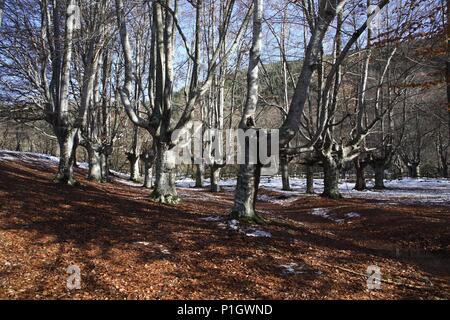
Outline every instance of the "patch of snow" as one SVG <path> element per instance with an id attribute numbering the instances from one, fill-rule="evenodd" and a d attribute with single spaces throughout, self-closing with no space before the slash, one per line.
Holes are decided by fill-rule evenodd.
<path id="1" fill-rule="evenodd" d="M 9 161 L 19 160 L 27 162 L 33 162 L 46 163 L 50 162 L 54 164 L 59 162 L 59 158 L 54 156 L 44 154 L 28 152 L 23 152 L 4 150 L 0 150 L 0 160 L 11 160 Z"/>
<path id="2" fill-rule="evenodd" d="M 191 178 L 181 178 L 183 179 L 178 179 L 176 182 L 176 186 L 179 188 L 194 188 L 195 184 L 195 180 Z M 221 188 L 234 188 L 236 185 L 236 179 L 222 179 L 219 184 Z M 203 186 L 205 187 L 209 187 L 210 185 L 210 180 L 208 179 L 204 179 L 203 182 Z"/>
<path id="3" fill-rule="evenodd" d="M 252 228 L 246 228 L 243 226 L 241 226 L 239 221 L 235 219 L 230 220 L 225 223 L 224 222 L 224 218 L 223 218 L 219 216 L 209 216 L 211 217 L 199 218 L 202 220 L 207 221 L 218 222 L 217 226 L 222 229 L 230 229 L 237 232 L 242 233 L 249 237 L 258 237 L 271 238 L 272 234 L 269 232 L 263 230 L 259 230 Z"/>
<path id="4" fill-rule="evenodd" d="M 289 263 L 287 264 L 278 266 L 284 269 L 283 270 L 282 273 L 288 275 L 304 273 L 304 271 L 302 271 L 304 267 L 304 265 L 302 265 L 299 267 L 297 263 Z"/>
<path id="5" fill-rule="evenodd" d="M 314 208 L 311 210 L 311 214 L 317 216 L 330 220 L 336 223 L 341 224 L 345 222 L 345 220 L 343 219 L 338 219 L 333 216 L 328 208 Z"/>
<path id="6" fill-rule="evenodd" d="M 10 161 L 17 160 L 17 158 L 10 156 L 6 154 L 0 154 L 0 160 L 5 160 Z"/>
<path id="7" fill-rule="evenodd" d="M 292 203 L 296 201 L 299 197 L 298 196 L 288 195 L 275 196 L 265 195 L 258 195 L 257 199 L 260 201 L 273 203 L 276 204 L 283 206 L 287 206 Z"/>
<path id="8" fill-rule="evenodd" d="M 150 242 L 142 241 L 138 241 L 134 243 L 137 244 L 146 246 L 150 245 Z"/>
<path id="9" fill-rule="evenodd" d="M 161 249 L 161 253 L 165 254 L 166 255 L 170 255 L 171 254 L 169 250 L 165 249 Z"/>
<path id="10" fill-rule="evenodd" d="M 0 161 L 21 161 L 40 165 L 51 166 L 53 167 L 59 163 L 59 157 L 54 156 L 50 155 L 30 152 L 23 152 L 4 150 L 0 150 Z M 89 167 L 88 163 L 83 162 L 81 163 L 77 163 L 78 167 L 82 169 L 88 169 Z"/>
<path id="11" fill-rule="evenodd" d="M 364 191 L 358 191 L 354 190 L 354 182 L 345 181 L 341 181 L 339 185 L 339 190 L 347 197 L 354 198 L 380 200 L 392 205 L 401 204 L 412 205 L 421 204 L 450 206 L 450 179 L 442 179 L 420 178 L 416 179 L 408 178 L 393 180 L 385 180 L 385 185 L 388 189 L 380 190 L 369 189 Z M 276 176 L 274 177 L 262 177 L 260 186 L 288 196 L 285 200 L 275 196 L 262 195 L 257 198 L 261 201 L 265 201 L 278 204 L 285 207 L 299 198 L 305 196 L 306 183 L 306 179 L 293 177 L 290 180 L 292 191 L 283 191 L 281 177 Z M 0 150 L 0 161 L 22 161 L 45 166 L 53 167 L 59 163 L 59 157 L 39 153 L 11 151 L 5 150 Z M 136 183 L 128 180 L 129 174 L 111 171 L 116 177 L 118 182 L 132 186 L 140 186 L 140 183 Z M 220 181 L 221 187 L 227 191 L 232 191 L 236 185 L 236 178 L 224 179 Z M 195 185 L 195 181 L 190 178 L 185 178 L 177 181 L 177 187 L 182 188 L 191 188 Z M 323 191 L 323 179 L 314 179 L 314 188 L 317 194 Z M 88 169 L 88 163 L 79 163 L 79 167 L 83 169 Z M 210 186 L 210 180 L 204 179 L 204 187 Z M 374 186 L 373 180 L 368 180 L 367 184 L 369 188 Z M 214 194 L 206 196 L 213 198 Z M 202 196 L 207 193 L 201 192 Z"/>
<path id="12" fill-rule="evenodd" d="M 129 178 L 130 174 L 117 171 L 113 170 L 110 170 L 110 173 L 115 176 L 120 178 L 126 180 Z"/>
<path id="13" fill-rule="evenodd" d="M 195 186 L 195 181 L 193 179 L 189 178 L 186 178 L 176 181 L 176 186 L 180 188 L 191 188 Z"/>
<path id="14" fill-rule="evenodd" d="M 269 232 L 264 231 L 260 230 L 252 230 L 254 231 L 246 232 L 246 234 L 247 236 L 252 237 L 272 237 L 272 234 Z"/>
<path id="15" fill-rule="evenodd" d="M 344 196 L 351 198 L 369 199 L 386 201 L 396 204 L 411 204 L 450 205 L 450 180 L 444 179 L 418 178 L 420 179 L 405 178 L 396 180 L 385 180 L 386 190 L 376 190 L 372 189 L 374 184 L 373 180 L 367 180 L 368 190 L 360 191 L 354 190 L 354 182 L 346 181 L 339 182 L 339 189 Z M 259 186 L 290 197 L 286 199 L 278 199 L 272 196 L 262 195 L 258 196 L 258 200 L 275 203 L 282 205 L 287 205 L 300 197 L 304 197 L 306 188 L 306 179 L 291 177 L 290 181 L 291 185 L 292 191 L 283 191 L 281 177 L 263 177 Z M 220 182 L 223 188 L 229 191 L 233 190 L 236 185 L 236 179 L 225 179 Z M 322 193 L 324 187 L 322 179 L 314 179 L 314 188 L 317 194 Z M 210 185 L 208 180 L 204 185 Z M 194 182 L 191 178 L 192 186 Z"/>
<path id="16" fill-rule="evenodd" d="M 232 229 L 233 230 L 238 230 L 239 228 L 239 221 L 234 219 L 230 220 L 228 223 L 228 227 Z"/>
<path id="17" fill-rule="evenodd" d="M 136 182 L 130 180 L 119 178 L 115 178 L 114 181 L 115 181 L 122 184 L 129 186 L 137 187 L 141 187 L 142 185 L 142 183 Z"/>
<path id="18" fill-rule="evenodd" d="M 346 213 L 345 216 L 348 218 L 356 218 L 361 217 L 361 214 L 354 212 L 348 212 L 350 213 Z"/>
<path id="19" fill-rule="evenodd" d="M 329 213 L 330 211 L 329 209 L 325 208 L 314 208 L 311 210 L 311 214 L 317 216 L 318 216 L 329 219 L 330 217 Z"/>
<path id="20" fill-rule="evenodd" d="M 88 170 L 89 168 L 89 164 L 85 162 L 81 163 L 78 163 L 78 167 L 82 169 Z"/>
<path id="21" fill-rule="evenodd" d="M 203 221 L 208 221 L 213 222 L 222 221 L 223 219 L 223 217 L 217 216 L 207 216 L 209 217 L 204 217 L 199 219 Z"/>

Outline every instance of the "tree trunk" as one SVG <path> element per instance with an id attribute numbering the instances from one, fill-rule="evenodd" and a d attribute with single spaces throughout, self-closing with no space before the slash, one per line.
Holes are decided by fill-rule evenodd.
<path id="1" fill-rule="evenodd" d="M 252 40 L 252 44 L 249 55 L 249 63 L 247 75 L 247 94 L 245 106 L 241 119 L 239 127 L 246 131 L 256 126 L 256 111 L 258 103 L 259 81 L 259 67 L 262 42 L 263 0 L 254 0 L 253 33 Z M 262 220 L 255 212 L 256 199 L 258 190 L 261 171 L 261 165 L 250 163 L 249 146 L 250 141 L 246 140 L 244 145 L 238 147 L 244 148 L 245 156 L 245 163 L 239 165 L 239 170 L 234 201 L 234 207 L 231 213 L 231 217 L 250 222 L 257 222 Z"/>
<path id="2" fill-rule="evenodd" d="M 203 184 L 204 168 L 204 164 L 197 164 L 195 165 L 196 169 L 196 177 L 195 188 L 203 188 Z"/>
<path id="3" fill-rule="evenodd" d="M 340 167 L 333 158 L 325 157 L 323 162 L 324 178 L 324 191 L 322 194 L 323 197 L 334 199 L 338 199 L 343 198 L 339 190 L 339 181 Z"/>
<path id="4" fill-rule="evenodd" d="M 256 214 L 256 201 L 260 178 L 261 168 L 259 165 L 249 164 L 244 165 L 240 165 L 235 193 L 234 207 L 231 216 L 237 219 L 249 222 L 261 222 L 263 219 Z"/>
<path id="5" fill-rule="evenodd" d="M 0 27 L 2 26 L 2 22 L 3 16 L 4 6 L 5 0 L 0 0 Z"/>
<path id="6" fill-rule="evenodd" d="M 174 159 L 170 159 L 171 155 L 168 144 L 164 142 L 155 142 L 156 146 L 156 159 L 155 164 L 156 176 L 154 190 L 151 195 L 151 198 L 156 201 L 163 203 L 176 204 L 180 202 L 180 199 L 177 195 L 175 183 L 175 163 Z"/>
<path id="7" fill-rule="evenodd" d="M 408 166 L 408 174 L 410 178 L 418 178 L 419 174 L 419 165 L 414 163 L 409 165 Z"/>
<path id="8" fill-rule="evenodd" d="M 112 153 L 113 149 L 111 145 L 104 145 L 104 147 L 101 153 L 102 174 L 103 182 L 109 182 L 111 181 L 110 176 L 110 157 Z"/>
<path id="9" fill-rule="evenodd" d="M 354 161 L 356 173 L 356 182 L 355 187 L 354 189 L 358 191 L 362 191 L 366 189 L 366 183 L 364 170 L 364 166 L 358 158 L 357 157 Z"/>
<path id="10" fill-rule="evenodd" d="M 447 163 L 443 163 L 442 166 L 442 177 L 445 178 L 449 178 L 448 169 L 448 165 Z"/>
<path id="11" fill-rule="evenodd" d="M 309 194 L 314 194 L 314 173 L 313 166 L 308 165 L 307 167 L 306 165 L 306 193 Z"/>
<path id="12" fill-rule="evenodd" d="M 55 180 L 55 182 L 71 185 L 75 185 L 76 182 L 73 175 L 73 166 L 74 156 L 73 158 L 74 146 L 75 132 L 70 132 L 70 131 L 57 138 L 58 139 L 60 150 L 59 165 L 57 174 Z"/>
<path id="13" fill-rule="evenodd" d="M 93 181 L 100 182 L 102 181 L 102 164 L 100 152 L 95 148 L 93 147 L 89 147 L 88 150 L 89 164 L 88 179 Z"/>
<path id="14" fill-rule="evenodd" d="M 133 181 L 138 182 L 140 178 L 140 177 L 139 156 L 136 154 L 130 152 L 130 153 L 127 154 L 127 157 L 130 163 L 130 180 Z"/>
<path id="15" fill-rule="evenodd" d="M 282 181 L 282 190 L 287 191 L 291 191 L 289 176 L 289 162 L 287 156 L 283 155 L 282 155 L 280 159 L 280 165 Z"/>
<path id="16" fill-rule="evenodd" d="M 150 158 L 147 156 L 144 161 L 144 183 L 143 187 L 149 189 L 150 189 L 153 187 L 152 183 L 153 173 L 153 169 L 152 171 L 153 164 Z"/>
<path id="17" fill-rule="evenodd" d="M 220 174 L 221 168 L 218 166 L 213 164 L 213 165 L 210 166 L 210 178 L 211 188 L 211 192 L 220 192 Z"/>
<path id="18" fill-rule="evenodd" d="M 385 169 L 383 165 L 381 164 L 379 164 L 374 166 L 375 178 L 375 184 L 374 188 L 377 189 L 383 189 L 385 188 L 384 181 L 384 173 Z"/>

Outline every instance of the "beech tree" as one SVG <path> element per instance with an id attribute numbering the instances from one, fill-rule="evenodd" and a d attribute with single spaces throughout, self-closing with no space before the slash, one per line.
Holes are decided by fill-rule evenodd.
<path id="1" fill-rule="evenodd" d="M 176 7 L 176 1 L 155 1 L 148 4 L 152 17 L 152 50 L 154 59 L 149 67 L 150 80 L 148 86 L 149 102 L 146 106 L 148 118 L 143 118 L 135 112 L 132 96 L 130 96 L 135 67 L 132 60 L 132 48 L 130 44 L 124 5 L 122 0 L 116 0 L 117 19 L 124 56 L 125 68 L 125 82 L 120 94 L 127 113 L 134 124 L 147 130 L 153 138 L 156 152 L 155 168 L 156 172 L 155 186 L 151 196 L 154 200 L 162 202 L 175 203 L 179 201 L 175 186 L 175 165 L 173 157 L 169 151 L 173 148 L 172 133 L 185 127 L 192 118 L 192 114 L 199 102 L 211 85 L 215 71 L 227 57 L 239 41 L 245 28 L 245 22 L 250 11 L 244 16 L 244 21 L 230 45 L 222 61 L 217 60 L 229 29 L 235 2 L 234 0 L 226 1 L 226 8 L 221 25 L 222 34 L 214 49 L 211 60 L 210 67 L 207 71 L 203 81 L 200 81 L 200 40 L 202 35 L 201 24 L 202 1 L 198 0 L 194 5 L 195 13 L 194 48 L 192 53 L 185 41 L 186 38 L 177 18 Z M 177 30 L 183 40 L 188 57 L 192 60 L 192 69 L 189 76 L 189 93 L 187 101 L 177 121 L 175 121 L 172 107 L 174 74 L 173 65 L 174 45 Z"/>

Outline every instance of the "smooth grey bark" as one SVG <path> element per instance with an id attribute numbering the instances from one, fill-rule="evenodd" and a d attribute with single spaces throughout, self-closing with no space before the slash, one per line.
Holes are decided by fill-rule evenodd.
<path id="1" fill-rule="evenodd" d="M 153 170 L 154 156 L 151 154 L 147 153 L 143 155 L 144 169 L 144 182 L 143 187 L 149 189 L 153 188 Z"/>
<path id="2" fill-rule="evenodd" d="M 153 188 L 153 171 L 151 166 L 149 165 L 145 165 L 146 167 L 145 166 L 144 182 L 143 187 L 147 189 L 149 189 Z"/>
<path id="3" fill-rule="evenodd" d="M 287 191 L 291 191 L 289 176 L 289 163 L 288 158 L 286 155 L 282 155 L 280 159 L 280 166 L 282 181 L 282 190 Z"/>
<path id="4" fill-rule="evenodd" d="M 144 168 L 145 166 L 144 178 L 144 182 L 143 186 L 144 188 L 151 189 L 153 186 L 153 172 L 152 167 L 149 163 L 145 163 Z"/>
<path id="5" fill-rule="evenodd" d="M 100 182 L 103 180 L 102 169 L 102 162 L 101 155 L 98 149 L 92 147 L 88 149 L 89 166 L 88 173 L 88 179 L 91 180 L 95 181 Z"/>
<path id="6" fill-rule="evenodd" d="M 221 167 L 216 165 L 211 165 L 210 168 L 210 188 L 211 192 L 220 192 L 221 188 L 220 187 L 220 179 Z"/>
<path id="7" fill-rule="evenodd" d="M 130 180 L 138 182 L 141 176 L 140 171 L 139 161 L 140 159 L 139 130 L 137 126 L 136 125 L 133 129 L 133 135 L 132 142 L 131 151 L 127 153 L 127 158 L 130 163 Z"/>
<path id="8" fill-rule="evenodd" d="M 366 189 L 366 183 L 364 169 L 365 168 L 359 167 L 357 168 L 356 169 L 356 177 L 355 190 L 362 191 Z"/>
<path id="9" fill-rule="evenodd" d="M 377 163 L 373 165 L 373 167 L 375 175 L 375 183 L 374 188 L 377 189 L 384 189 L 385 187 L 384 182 L 385 174 L 384 176 L 385 168 L 385 167 L 383 163 Z"/>
<path id="10" fill-rule="evenodd" d="M 100 154 L 101 166 L 102 178 L 102 182 L 110 182 L 110 155 L 106 150 Z"/>
<path id="11" fill-rule="evenodd" d="M 252 45 L 250 49 L 249 60 L 249 64 L 247 74 L 247 94 L 245 106 L 241 119 L 239 127 L 244 130 L 255 128 L 255 117 L 258 100 L 259 82 L 259 65 L 262 43 L 263 0 L 253 0 L 254 9 Z M 240 164 L 234 200 L 234 206 L 231 215 L 232 217 L 250 222 L 257 222 L 262 220 L 256 213 L 255 209 L 260 177 L 261 167 L 257 164 L 250 163 L 249 146 L 250 141 L 246 139 L 244 146 L 237 146 L 245 151 L 245 164 Z"/>
<path id="12" fill-rule="evenodd" d="M 203 183 L 204 169 L 204 165 L 203 163 L 201 164 L 197 164 L 195 165 L 196 169 L 196 177 L 195 188 L 203 188 Z"/>
<path id="13" fill-rule="evenodd" d="M 5 0 L 0 0 L 0 28 L 2 25 L 3 18 L 3 14 L 4 8 Z"/>
<path id="14" fill-rule="evenodd" d="M 356 173 L 356 177 L 355 190 L 362 191 L 366 189 L 366 182 L 364 168 L 365 170 L 365 164 L 357 157 L 354 161 L 355 169 Z"/>
<path id="15" fill-rule="evenodd" d="M 129 162 L 130 166 L 130 177 L 129 179 L 136 182 L 139 181 L 139 180 L 141 176 L 140 174 L 139 157 L 138 155 L 132 152 L 128 152 L 130 153 L 127 153 L 127 158 Z"/>
<path id="16" fill-rule="evenodd" d="M 419 169 L 420 164 L 418 163 L 412 162 L 414 163 L 409 163 L 407 167 L 408 167 L 408 176 L 411 178 L 418 178 L 419 176 Z"/>
<path id="17" fill-rule="evenodd" d="M 58 136 L 59 149 L 60 151 L 59 160 L 58 171 L 55 178 L 55 182 L 71 185 L 75 185 L 76 182 L 73 175 L 73 166 L 74 160 L 73 153 L 75 136 L 74 132 L 69 131 L 62 136 Z"/>
<path id="18" fill-rule="evenodd" d="M 180 200 L 177 194 L 175 183 L 175 165 L 174 161 L 171 161 L 170 156 L 169 144 L 165 142 L 159 141 L 155 141 L 156 149 L 155 170 L 156 172 L 154 189 L 150 197 L 154 200 L 160 202 L 165 203 L 169 203 L 174 204 L 179 203 Z"/>
<path id="19" fill-rule="evenodd" d="M 250 165 L 240 165 L 239 170 L 235 195 L 234 207 L 231 216 L 238 219 L 250 222 L 258 222 L 262 220 L 256 213 L 256 204 L 257 192 L 259 185 L 260 179 L 261 167 L 258 165 L 248 164 Z"/>
<path id="20" fill-rule="evenodd" d="M 235 1 L 226 2 L 226 13 L 221 22 L 221 36 L 215 47 L 210 53 L 208 61 L 210 65 L 202 82 L 199 81 L 200 51 L 200 46 L 202 39 L 202 30 L 201 26 L 203 2 L 190 3 L 196 8 L 194 40 L 194 53 L 182 37 L 187 53 L 194 62 L 189 73 L 190 88 L 184 108 L 178 112 L 180 116 L 177 122 L 173 121 L 172 97 L 173 93 L 174 75 L 173 61 L 176 29 L 182 35 L 184 34 L 178 22 L 176 11 L 177 2 L 169 0 L 149 2 L 152 12 L 152 20 L 153 28 L 151 38 L 151 53 L 153 57 L 150 62 L 148 88 L 150 100 L 145 119 L 135 112 L 132 97 L 134 76 L 132 56 L 132 50 L 126 25 L 125 10 L 122 0 L 116 0 L 116 13 L 124 60 L 125 79 L 120 94 L 127 115 L 134 124 L 147 130 L 158 143 L 157 159 L 155 167 L 156 171 L 156 185 L 152 197 L 161 200 L 168 200 L 179 199 L 176 195 L 173 170 L 169 165 L 162 163 L 171 144 L 170 137 L 173 131 L 185 128 L 192 118 L 193 113 L 200 100 L 210 87 L 216 70 L 236 47 L 244 33 L 251 10 L 249 9 L 235 37 L 235 41 L 229 46 L 225 55 L 220 60 L 218 57 L 229 28 Z"/>
<path id="21" fill-rule="evenodd" d="M 306 193 L 309 194 L 314 194 L 314 173 L 313 166 L 311 165 L 307 165 L 306 168 Z"/>
<path id="22" fill-rule="evenodd" d="M 324 157 L 323 161 L 324 183 L 324 190 L 321 196 L 333 199 L 339 199 L 343 197 L 339 190 L 339 183 L 340 167 L 341 167 L 337 161 L 331 157 Z"/>
<path id="23" fill-rule="evenodd" d="M 300 121 L 304 108 L 306 102 L 308 98 L 308 94 L 313 74 L 317 67 L 318 63 L 319 55 L 322 49 L 322 43 L 329 26 L 336 16 L 337 8 L 343 5 L 347 1 L 343 0 L 326 0 L 320 2 L 317 22 L 314 27 L 311 37 L 308 43 L 301 72 L 298 78 L 294 93 L 290 105 L 288 114 L 280 129 L 280 146 L 287 147 L 289 143 L 296 135 L 300 127 Z"/>
<path id="24" fill-rule="evenodd" d="M 448 151 L 450 148 L 450 138 L 447 143 L 446 145 L 444 142 L 443 135 L 441 134 L 441 130 L 439 127 L 436 144 L 438 156 L 440 161 L 440 167 L 441 175 L 444 179 L 449 177 L 448 167 L 449 161 L 449 155 Z M 448 89 L 450 89 L 450 79 L 448 79 Z M 449 15 L 450 13 L 450 8 L 449 10 Z M 450 66 L 450 62 L 449 60 L 449 64 Z M 450 100 L 450 95 L 449 98 Z"/>
<path id="25" fill-rule="evenodd" d="M 72 185 L 76 184 L 73 175 L 73 153 L 75 136 L 77 135 L 77 131 L 69 128 L 69 93 L 70 71 L 70 66 L 72 58 L 73 36 L 74 26 L 73 13 L 67 12 L 63 56 L 61 68 L 61 72 L 59 93 L 57 93 L 58 105 L 57 112 L 56 127 L 54 127 L 54 132 L 58 139 L 60 148 L 60 157 L 58 171 L 55 180 L 57 182 Z M 69 1 L 69 5 L 74 5 L 75 1 Z"/>
<path id="26" fill-rule="evenodd" d="M 442 170 L 441 174 L 443 178 L 449 178 L 449 171 L 448 164 L 444 162 L 443 164 L 442 162 L 442 166 L 441 170 Z"/>

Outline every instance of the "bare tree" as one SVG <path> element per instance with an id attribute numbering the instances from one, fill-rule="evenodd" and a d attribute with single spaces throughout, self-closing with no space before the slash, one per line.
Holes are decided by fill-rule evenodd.
<path id="1" fill-rule="evenodd" d="M 259 78 L 259 65 L 262 46 L 262 30 L 263 8 L 263 0 L 253 0 L 254 9 L 253 20 L 253 34 L 249 57 L 249 63 L 247 75 L 247 96 L 239 127 L 246 132 L 250 130 L 254 131 L 256 125 L 255 118 L 258 100 Z M 245 164 L 240 164 L 235 194 L 234 207 L 232 212 L 232 216 L 240 219 L 251 220 L 259 220 L 255 210 L 255 206 L 261 170 L 260 164 L 251 163 L 250 154 L 250 146 L 246 145 L 252 142 L 247 140 L 244 146 L 239 147 L 245 148 Z"/>
<path id="2" fill-rule="evenodd" d="M 196 2 L 196 19 L 194 35 L 194 50 L 192 54 L 187 44 L 185 34 L 178 23 L 176 11 L 173 7 L 173 1 L 155 1 L 148 4 L 152 14 L 152 50 L 154 58 L 153 64 L 150 69 L 151 78 L 149 88 L 150 103 L 146 106 L 148 118 L 144 119 L 135 112 L 130 94 L 132 90 L 131 86 L 135 68 L 132 61 L 132 50 L 129 41 L 124 5 L 122 0 L 116 0 L 117 19 L 119 28 L 125 63 L 125 84 L 120 94 L 127 113 L 134 124 L 146 129 L 154 139 L 156 154 L 155 166 L 156 172 L 155 186 L 151 198 L 161 202 L 177 203 L 179 199 L 175 187 L 175 166 L 173 156 L 170 151 L 176 143 L 172 138 L 172 133 L 185 127 L 192 118 L 192 114 L 199 101 L 209 88 L 212 82 L 214 72 L 222 62 L 217 60 L 222 44 L 225 40 L 225 35 L 228 30 L 234 6 L 234 0 L 227 1 L 226 13 L 221 23 L 224 33 L 214 49 L 212 56 L 210 67 L 202 83 L 199 78 L 200 55 L 201 19 L 200 15 L 202 3 L 200 0 Z M 176 29 L 185 43 L 189 58 L 192 62 L 188 99 L 177 122 L 174 121 L 172 105 L 174 76 L 173 63 L 175 33 Z M 227 56 L 239 41 L 245 28 L 244 22 L 234 40 L 232 45 L 227 51 Z"/>

